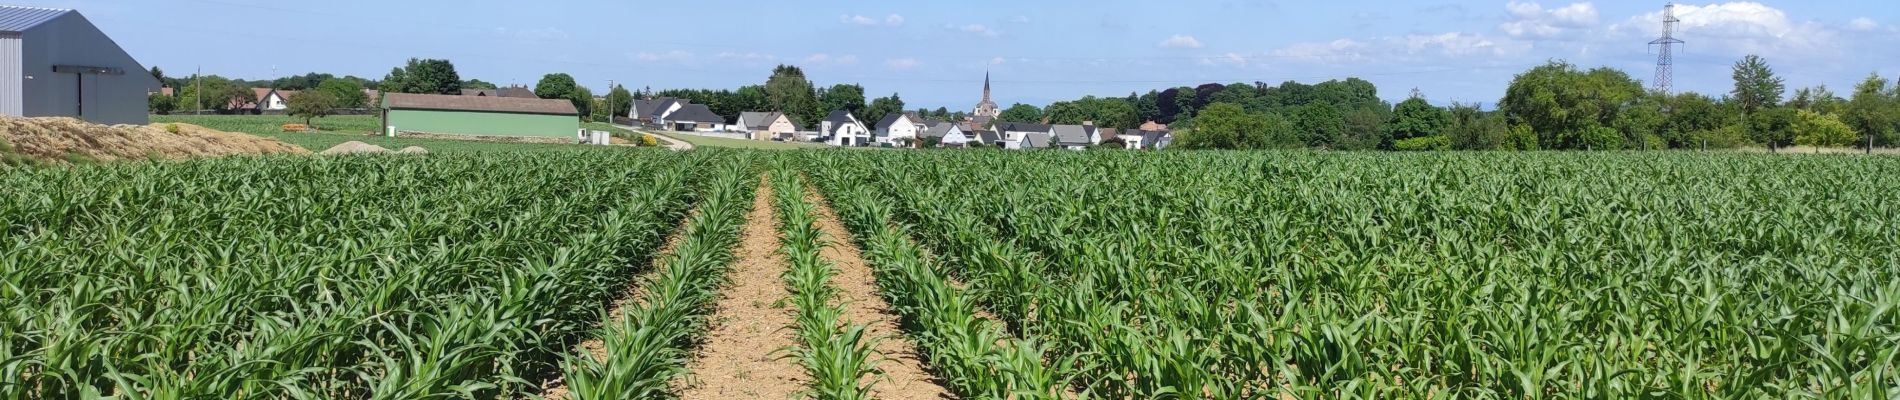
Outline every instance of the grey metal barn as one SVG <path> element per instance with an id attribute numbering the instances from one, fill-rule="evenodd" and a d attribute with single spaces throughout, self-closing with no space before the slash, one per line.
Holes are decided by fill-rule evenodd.
<path id="1" fill-rule="evenodd" d="M 34 117 L 64 116 L 105 124 L 144 124 L 149 122 L 147 93 L 159 91 L 161 84 L 149 71 L 79 13 L 72 10 L 9 6 L 0 6 L 0 115 Z"/>

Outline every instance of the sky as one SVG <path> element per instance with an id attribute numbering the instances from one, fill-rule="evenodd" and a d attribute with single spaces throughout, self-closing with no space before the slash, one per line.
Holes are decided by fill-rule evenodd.
<path id="1" fill-rule="evenodd" d="M 1358 76 L 1378 84 L 1381 97 L 1397 102 L 1416 90 L 1435 103 L 1495 103 L 1514 74 L 1557 58 L 1585 67 L 1609 66 L 1648 83 L 1654 75 L 1656 54 L 1648 42 L 1661 35 L 1662 1 L 1389 1 L 1189 0 L 1171 1 L 1077 0 L 971 0 L 951 2 L 828 0 L 735 1 L 562 0 L 526 1 L 363 0 L 293 1 L 181 0 L 27 0 L 19 5 L 78 9 L 143 63 L 180 76 L 195 71 L 251 80 L 316 71 L 378 79 L 410 57 L 451 59 L 464 79 L 531 85 L 546 73 L 565 72 L 601 94 L 611 81 L 634 88 L 724 88 L 763 83 L 775 64 L 799 65 L 816 84 L 858 83 L 871 98 L 899 92 L 910 108 L 968 110 L 979 100 L 984 73 L 992 73 L 997 103 L 1042 105 L 1089 95 L 1122 97 L 1137 91 L 1212 83 L 1301 81 L 1310 83 Z M 1682 41 L 1675 65 L 1676 90 L 1720 94 L 1730 90 L 1729 66 L 1746 54 L 1761 54 L 1793 88 L 1826 85 L 1843 95 L 1870 73 L 1900 74 L 1900 4 L 1889 0 L 1686 2 L 1677 6 Z"/>

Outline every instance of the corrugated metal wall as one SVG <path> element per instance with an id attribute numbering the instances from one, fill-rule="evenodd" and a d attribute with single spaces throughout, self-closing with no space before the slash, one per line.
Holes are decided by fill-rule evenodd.
<path id="1" fill-rule="evenodd" d="M 23 64 L 22 44 L 23 39 L 17 34 L 0 35 L 0 115 L 19 116 L 23 115 L 23 96 L 22 89 L 24 78 L 22 70 Z"/>

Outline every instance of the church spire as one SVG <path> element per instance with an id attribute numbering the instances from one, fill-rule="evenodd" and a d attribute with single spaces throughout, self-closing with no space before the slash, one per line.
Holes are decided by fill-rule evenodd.
<path id="1" fill-rule="evenodd" d="M 990 73 L 986 70 L 985 78 L 983 98 L 983 102 L 987 102 L 991 101 L 991 86 Z"/>

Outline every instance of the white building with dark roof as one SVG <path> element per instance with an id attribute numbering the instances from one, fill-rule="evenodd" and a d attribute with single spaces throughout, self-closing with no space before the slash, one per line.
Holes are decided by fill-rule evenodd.
<path id="1" fill-rule="evenodd" d="M 149 71 L 82 15 L 74 10 L 9 6 L 0 6 L 0 115 L 32 117 L 72 117 L 100 124 L 148 124 L 148 94 L 161 90 L 162 85 Z"/>

